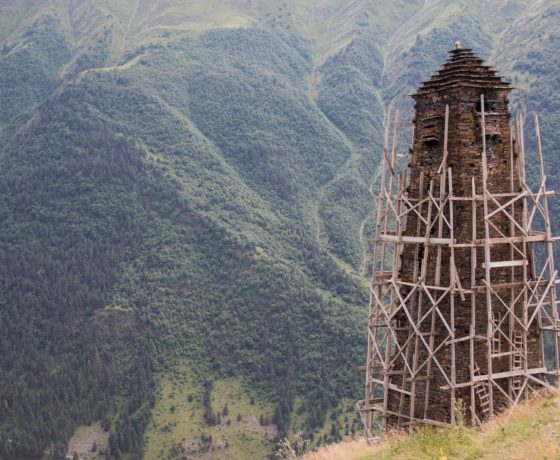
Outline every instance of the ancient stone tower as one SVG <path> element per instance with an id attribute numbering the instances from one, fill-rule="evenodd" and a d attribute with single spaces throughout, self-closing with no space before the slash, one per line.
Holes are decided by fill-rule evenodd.
<path id="1" fill-rule="evenodd" d="M 545 188 L 538 121 L 535 115 L 536 145 L 541 175 L 536 191 L 529 190 L 525 177 L 522 119 L 516 119 L 513 128 L 508 109 L 509 85 L 470 51 L 457 44 L 447 63 L 413 94 L 416 109 L 411 159 L 400 175 L 397 162 L 398 114 L 388 116 L 385 147 L 377 206 L 376 234 L 373 246 L 373 274 L 371 283 L 365 399 L 358 403 L 368 435 L 385 426 L 408 426 L 416 422 L 437 424 L 454 422 L 458 411 L 473 424 L 478 424 L 525 397 L 530 389 L 549 385 L 549 374 L 557 375 L 559 319 L 556 298 L 556 280 L 547 200 L 551 194 Z"/>

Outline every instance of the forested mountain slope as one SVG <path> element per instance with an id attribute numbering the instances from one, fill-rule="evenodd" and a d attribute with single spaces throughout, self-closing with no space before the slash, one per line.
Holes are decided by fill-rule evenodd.
<path id="1" fill-rule="evenodd" d="M 0 3 L 0 435 L 0 458 L 30 458 L 49 452 L 58 457 L 66 454 L 68 442 L 78 427 L 99 421 L 110 434 L 107 456 L 135 458 L 189 455 L 240 458 L 273 451 L 274 439 L 299 430 L 319 444 L 359 429 L 355 415 L 344 410 L 361 394 L 361 376 L 354 368 L 364 362 L 369 237 L 373 226 L 371 191 L 381 150 L 386 108 L 391 102 L 401 109 L 403 120 L 412 118 L 407 93 L 442 62 L 456 38 L 491 60 L 520 87 L 512 99 L 518 111 L 540 110 L 551 181 L 558 186 L 556 151 L 560 144 L 554 122 L 560 118 L 556 50 L 560 34 L 560 2 L 503 1 L 488 7 L 484 1 L 269 1 L 243 0 L 192 2 L 177 0 L 25 0 Z M 236 402 L 230 399 L 225 388 L 235 388 Z"/>

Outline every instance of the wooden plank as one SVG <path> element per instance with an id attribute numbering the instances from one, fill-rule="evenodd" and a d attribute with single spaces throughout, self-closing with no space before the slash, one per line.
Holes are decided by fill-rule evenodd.
<path id="1" fill-rule="evenodd" d="M 515 355 L 518 353 L 515 351 L 507 351 L 509 352 L 505 352 L 495 353 L 491 354 L 491 357 L 494 358 L 498 358 L 508 356 Z"/>
<path id="2" fill-rule="evenodd" d="M 486 340 L 486 336 L 476 335 L 471 335 L 473 334 L 456 339 L 446 341 L 446 345 L 449 345 L 453 343 L 458 343 L 463 341 L 472 340 Z"/>
<path id="3" fill-rule="evenodd" d="M 422 287 L 425 289 L 441 291 L 449 291 L 450 289 L 449 287 L 441 286 L 436 286 L 426 285 L 422 282 Z M 412 283 L 403 281 L 396 279 L 398 280 L 393 280 L 397 285 L 402 286 L 406 286 L 414 288 L 416 288 L 420 285 L 417 283 Z"/>
<path id="4" fill-rule="evenodd" d="M 536 234 L 534 231 L 532 235 L 524 236 L 520 235 L 520 236 L 507 237 L 497 238 L 489 238 L 488 242 L 492 245 L 499 244 L 506 244 L 528 242 L 539 242 L 547 240 L 546 234 L 542 233 Z M 485 244 L 483 239 L 480 239 L 475 242 L 481 245 Z"/>
<path id="5" fill-rule="evenodd" d="M 490 262 L 489 264 L 489 268 L 499 268 L 508 267 L 519 266 L 523 266 L 528 264 L 527 260 L 510 260 L 508 261 L 498 261 Z M 486 262 L 482 263 L 482 268 L 486 268 Z"/>
<path id="6" fill-rule="evenodd" d="M 437 244 L 450 245 L 455 243 L 455 240 L 449 238 L 427 237 L 407 236 L 403 235 L 399 237 L 395 235 L 381 235 L 379 240 L 384 242 L 403 243 L 414 243 Z"/>

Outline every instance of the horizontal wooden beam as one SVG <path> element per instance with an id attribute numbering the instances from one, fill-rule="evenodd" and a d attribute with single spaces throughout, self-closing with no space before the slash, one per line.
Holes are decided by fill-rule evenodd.
<path id="1" fill-rule="evenodd" d="M 528 265 L 528 261 L 524 259 L 522 260 L 514 260 L 498 261 L 490 262 L 490 268 L 501 268 L 508 267 L 521 266 Z M 482 262 L 482 267 L 486 269 L 486 264 Z"/>
<path id="2" fill-rule="evenodd" d="M 508 371 L 504 372 L 497 373 L 493 373 L 491 377 L 492 380 L 496 380 L 504 378 L 519 376 L 524 376 L 538 374 L 543 373 L 547 371 L 547 367 L 543 367 L 539 368 L 536 368 L 524 370 L 524 369 Z M 473 380 L 476 382 L 486 381 L 489 379 L 489 375 L 480 375 L 478 376 L 474 376 Z"/>
<path id="3" fill-rule="evenodd" d="M 438 244 L 449 245 L 455 243 L 455 240 L 447 238 L 436 238 L 438 237 L 431 238 L 411 236 L 400 236 L 384 234 L 380 236 L 380 241 L 384 242 L 407 243 L 415 243 L 434 244 Z"/>
<path id="4" fill-rule="evenodd" d="M 517 196 L 522 192 L 510 192 L 506 193 L 490 194 L 492 197 L 497 199 L 502 198 L 511 198 Z M 454 196 L 446 198 L 452 201 L 464 201 L 473 202 L 473 197 L 471 196 Z M 403 199 L 403 195 L 401 193 L 397 194 L 391 194 L 387 193 L 385 197 L 394 201 L 401 200 Z M 556 195 L 556 192 L 552 190 L 549 190 L 545 192 L 540 194 L 540 197 L 551 197 Z M 417 198 L 411 197 L 407 197 L 407 200 L 412 203 L 418 202 L 422 200 Z M 474 201 L 484 201 L 484 195 L 475 195 Z M 374 195 L 374 199 L 378 197 L 377 195 Z"/>
<path id="5" fill-rule="evenodd" d="M 520 353 L 517 351 L 509 351 L 507 352 L 493 353 L 490 355 L 492 359 L 493 358 L 497 358 L 514 355 Z"/>
<path id="6" fill-rule="evenodd" d="M 476 340 L 487 341 L 487 337 L 478 335 L 468 335 L 470 336 L 466 336 L 459 338 L 455 339 L 446 341 L 446 345 L 449 345 L 453 343 L 457 343 L 468 340 Z"/>
<path id="7" fill-rule="evenodd" d="M 541 368 L 536 368 L 524 370 L 524 369 L 510 371 L 498 373 L 493 373 L 491 377 L 492 380 L 496 380 L 504 378 L 519 376 L 527 376 L 531 375 L 547 373 L 547 367 L 543 367 Z M 487 375 L 475 375 L 472 381 L 456 384 L 454 388 L 461 388 L 468 387 L 480 382 L 488 381 L 490 377 Z M 443 390 L 448 390 L 451 388 L 448 384 L 447 385 L 438 387 Z"/>
<path id="8" fill-rule="evenodd" d="M 507 192 L 509 193 L 488 194 L 492 197 L 497 199 L 500 198 L 512 198 L 524 193 L 525 192 Z M 449 198 L 452 201 L 466 201 L 473 202 L 473 197 L 471 196 L 454 196 Z M 547 196 L 553 196 L 556 194 L 555 191 L 547 191 L 543 193 L 542 192 L 541 197 Z M 474 200 L 477 201 L 484 201 L 484 195 L 475 195 Z"/>
<path id="9" fill-rule="evenodd" d="M 501 244 L 521 243 L 526 242 L 535 242 L 546 241 L 546 234 L 534 234 L 534 231 L 533 234 L 526 236 L 517 236 L 507 237 L 493 238 L 489 238 L 488 241 L 490 245 Z M 483 245 L 485 240 L 483 239 L 479 239 L 474 241 L 478 245 Z"/>
<path id="10" fill-rule="evenodd" d="M 532 287 L 546 285 L 550 282 L 545 279 L 537 281 L 536 280 L 524 282 L 522 281 L 517 282 L 505 283 L 492 284 L 491 287 L 493 291 L 504 290 L 528 286 Z M 471 291 L 480 293 L 485 292 L 486 286 L 473 286 L 468 288 L 467 287 L 467 292 Z"/>

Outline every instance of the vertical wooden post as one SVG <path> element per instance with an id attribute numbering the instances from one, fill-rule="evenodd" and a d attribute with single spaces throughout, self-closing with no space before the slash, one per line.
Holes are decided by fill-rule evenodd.
<path id="1" fill-rule="evenodd" d="M 418 352 L 419 340 L 417 336 L 415 336 L 414 345 L 412 369 L 413 375 L 411 376 L 410 403 L 409 414 L 410 420 L 415 419 L 416 381 L 415 375 L 418 365 Z M 417 243 L 415 249 L 415 263 L 413 275 L 413 281 L 416 285 L 418 281 L 418 263 L 420 243 Z M 415 294 L 414 299 L 419 299 L 416 303 L 417 307 L 417 322 L 421 320 L 422 310 L 421 293 L 419 293 L 417 298 Z M 422 203 L 424 188 L 424 172 L 421 170 L 419 184 L 420 189 L 419 192 L 419 202 Z M 422 222 L 419 218 L 417 221 L 416 234 L 420 235 Z M 422 214 L 423 206 L 421 203 L 419 207 L 419 213 Z M 422 262 L 422 266 L 424 264 L 425 257 Z"/>
<path id="2" fill-rule="evenodd" d="M 529 302 L 528 289 L 529 274 L 527 265 L 523 265 L 522 270 L 523 274 L 524 294 L 524 301 L 522 307 L 522 322 L 524 326 L 522 333 L 523 339 L 523 369 L 527 372 L 527 343 L 528 345 L 527 336 L 528 332 L 527 330 L 529 318 L 528 309 Z M 518 133 L 519 139 L 519 173 L 524 184 L 525 182 L 525 161 L 524 138 L 524 124 L 522 115 L 519 115 L 518 119 L 519 127 Z M 529 231 L 527 197 L 523 197 L 522 227 L 527 234 Z M 522 241 L 522 251 L 526 259 L 529 249 L 525 240 Z M 527 388 L 525 391 L 527 396 Z"/>
<path id="3" fill-rule="evenodd" d="M 444 202 L 446 195 L 446 180 L 447 166 L 448 144 L 449 110 L 449 105 L 445 105 L 444 132 L 444 142 L 442 163 L 440 167 L 441 171 L 439 190 L 439 211 L 437 215 L 438 223 L 438 238 L 442 238 L 443 234 L 444 217 Z M 428 376 L 426 382 L 424 417 L 428 416 L 429 396 L 431 383 L 432 361 L 435 358 L 432 356 L 427 366 Z M 431 324 L 429 340 L 429 353 L 433 354 L 435 342 L 436 313 L 435 306 L 432 306 Z M 441 278 L 441 268 L 442 246 L 437 244 L 437 251 L 435 273 L 434 286 L 439 287 Z M 426 247 L 430 244 L 426 242 Z"/>
<path id="4" fill-rule="evenodd" d="M 490 232 L 488 218 L 489 211 L 488 206 L 488 195 L 489 193 L 487 183 L 488 173 L 486 143 L 485 110 L 484 96 L 482 93 L 481 98 L 481 113 L 482 135 L 482 142 L 483 146 L 482 153 L 482 166 L 483 200 L 485 237 L 484 242 L 485 272 L 486 286 L 485 290 L 486 294 L 487 320 L 487 369 L 488 381 L 489 401 L 490 415 L 492 418 L 494 414 L 493 405 L 493 391 L 492 368 L 492 343 L 493 335 L 492 312 L 491 271 L 491 251 L 489 242 L 490 236 Z"/>
<path id="5" fill-rule="evenodd" d="M 387 233 L 389 222 L 389 210 L 394 209 L 395 201 L 395 194 L 393 190 L 393 186 L 395 177 L 395 168 L 397 144 L 398 138 L 399 113 L 397 109 L 395 116 L 393 130 L 393 138 L 391 160 L 389 171 L 390 174 L 389 179 L 388 195 L 384 214 L 385 218 L 383 234 Z M 387 414 L 389 399 L 389 364 L 391 360 L 391 352 L 393 344 L 391 334 L 387 334 L 386 338 L 385 353 L 385 357 L 383 385 L 385 393 L 384 404 L 384 413 Z M 395 258 L 397 253 L 398 243 L 394 248 L 391 279 L 395 279 L 397 275 L 396 270 Z M 384 244 L 381 259 L 382 270 L 385 270 L 386 256 L 386 244 Z M 400 226 L 400 219 L 398 213 L 392 219 L 396 232 Z M 389 304 L 391 310 L 394 306 L 394 292 L 391 288 Z M 387 416 L 384 416 L 384 422 L 386 425 Z M 389 323 L 388 327 L 392 327 Z"/>
<path id="6" fill-rule="evenodd" d="M 543 192 L 543 206 L 545 215 L 543 217 L 545 228 L 548 263 L 548 273 L 551 278 L 554 276 L 554 251 L 551 225 L 548 206 L 548 200 L 546 192 L 545 181 L 546 178 L 544 168 L 539 122 L 537 114 L 534 114 L 534 121 L 536 134 L 538 161 L 539 159 L 540 182 L 540 186 L 544 188 Z M 554 327 L 557 328 L 560 326 L 558 310 L 558 302 L 555 282 L 550 289 L 550 306 L 555 324 Z M 558 333 L 554 332 L 554 336 L 556 373 L 560 373 L 560 353 L 558 337 Z"/>
<path id="7" fill-rule="evenodd" d="M 474 288 L 476 284 L 477 254 L 477 248 L 476 244 L 477 238 L 477 212 L 476 189 L 475 179 L 473 175 L 471 180 L 472 186 L 472 199 L 471 203 L 472 221 L 471 265 L 470 281 L 471 289 L 471 321 L 469 333 L 470 372 L 470 403 L 472 425 L 476 425 L 476 399 L 474 378 L 475 372 L 474 341 L 476 333 L 476 291 Z"/>
<path id="8" fill-rule="evenodd" d="M 396 109 L 393 130 L 393 138 L 391 158 L 389 168 L 389 174 L 390 172 L 389 180 L 388 193 L 389 195 L 388 200 L 390 200 L 393 193 L 393 186 L 396 157 L 396 153 L 398 137 L 399 113 Z M 384 244 L 381 259 L 381 270 L 385 270 L 386 252 L 386 246 Z M 384 224 L 384 229 L 383 233 L 386 234 L 388 227 L 389 222 L 387 221 L 390 220 L 386 217 Z M 389 205 L 387 200 L 386 206 L 384 212 L 386 216 L 388 211 Z"/>
<path id="9" fill-rule="evenodd" d="M 454 204 L 452 200 L 453 196 L 452 169 L 449 167 L 448 174 L 448 179 L 449 187 L 448 191 L 449 203 L 449 213 L 450 239 L 452 242 L 450 249 L 450 284 L 452 288 L 450 295 L 450 311 L 451 345 L 451 400 L 450 415 L 452 425 L 455 421 L 456 395 L 456 375 L 455 324 L 455 290 L 457 282 L 456 277 L 456 269 L 454 249 L 453 244 L 455 238 L 454 235 Z M 446 109 L 446 114 L 449 112 Z"/>
<path id="10" fill-rule="evenodd" d="M 514 363 L 514 353 L 516 352 L 514 344 L 514 336 L 515 320 L 514 316 L 511 312 L 515 312 L 515 290 L 512 286 L 509 293 L 509 303 L 511 311 L 509 312 L 508 331 L 508 336 L 509 344 L 508 348 L 510 353 L 509 360 L 509 369 L 512 370 Z M 514 145 L 512 133 L 510 131 L 510 193 L 514 193 L 515 189 L 514 176 Z M 510 398 L 514 398 L 513 389 L 513 378 L 509 379 L 508 394 Z M 513 287 L 515 280 L 515 267 L 510 267 L 510 281 Z M 515 227 L 514 222 L 510 220 L 510 230 L 509 228 L 510 237 L 515 237 Z M 515 255 L 513 243 L 510 246 L 510 260 L 513 260 Z M 515 219 L 515 204 L 512 203 L 510 209 L 510 213 Z"/>
<path id="11" fill-rule="evenodd" d="M 371 280 L 370 284 L 368 326 L 368 343 L 365 381 L 364 420 L 366 440 L 369 441 L 370 431 L 372 427 L 372 417 L 373 413 L 370 408 L 370 400 L 374 398 L 377 386 L 372 380 L 372 374 L 374 363 L 377 359 L 374 355 L 374 348 L 371 340 L 377 340 L 377 325 L 379 321 L 379 308 L 372 294 L 372 289 L 378 289 L 381 295 L 381 287 L 376 286 L 376 276 L 379 271 L 383 271 L 383 267 L 378 267 L 378 255 L 382 224 L 381 218 L 385 200 L 385 178 L 386 174 L 390 124 L 391 108 L 389 108 L 386 117 L 385 136 L 380 183 L 380 191 L 376 206 L 376 221 L 373 254 L 373 263 Z"/>

